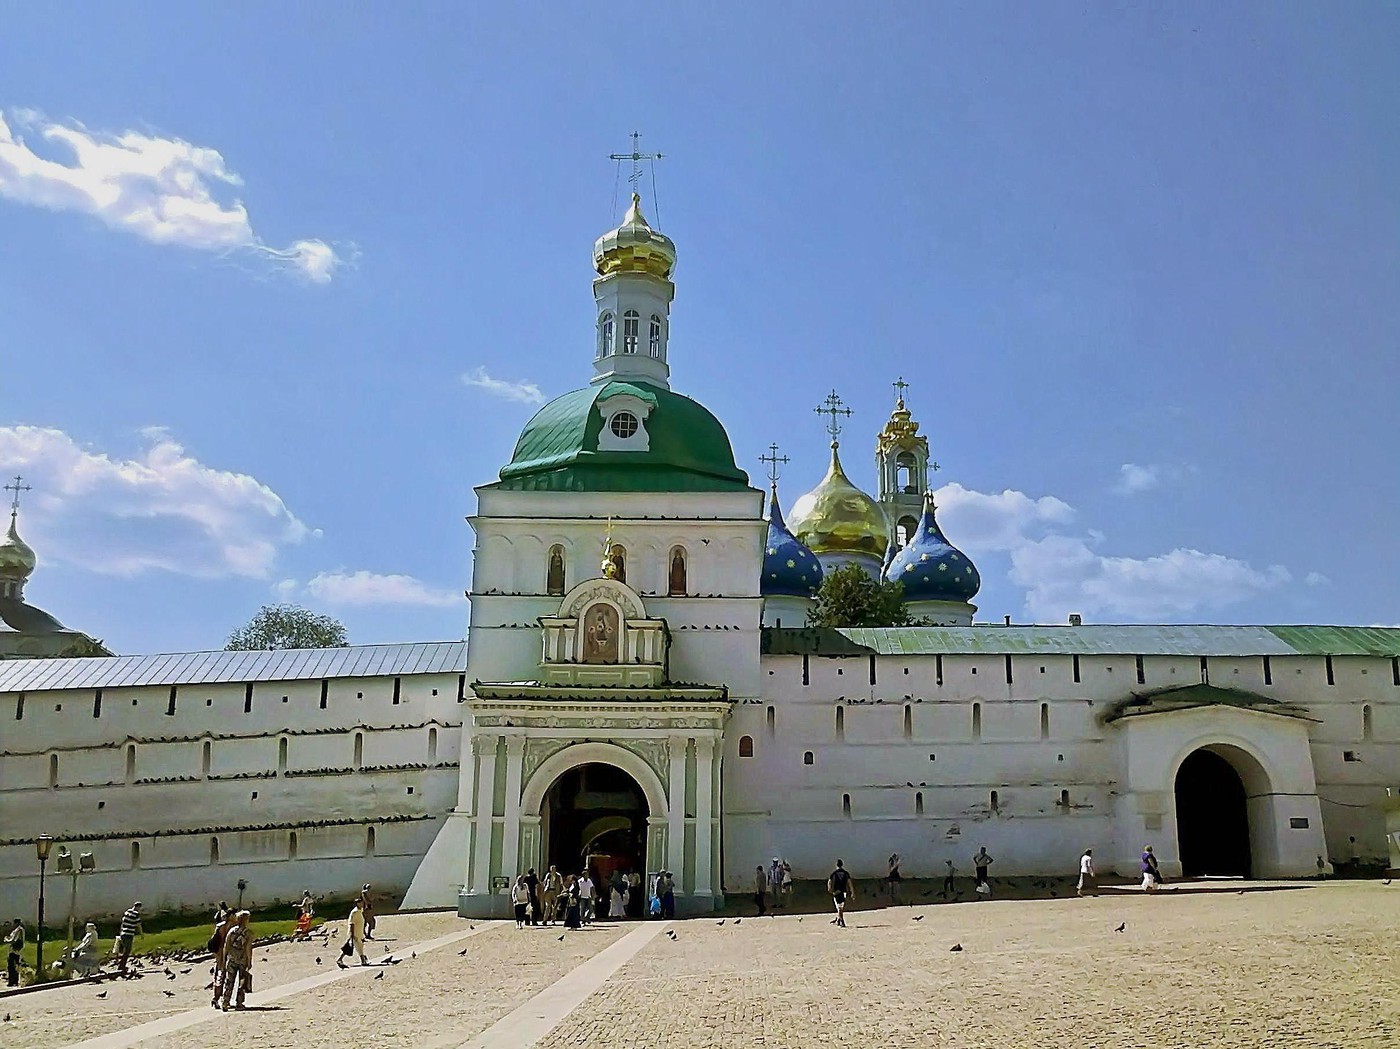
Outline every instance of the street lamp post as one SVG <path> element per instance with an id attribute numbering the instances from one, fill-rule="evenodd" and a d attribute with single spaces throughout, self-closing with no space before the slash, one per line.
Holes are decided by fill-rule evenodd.
<path id="1" fill-rule="evenodd" d="M 71 881 L 70 905 L 67 926 L 67 957 L 71 960 L 76 909 L 76 895 L 79 875 L 95 872 L 95 860 L 92 853 L 86 852 L 77 857 L 77 863 L 66 845 L 60 843 L 55 859 L 57 873 L 70 875 Z"/>
<path id="2" fill-rule="evenodd" d="M 44 834 L 36 839 L 36 851 L 40 866 L 40 876 L 38 906 L 38 924 L 36 936 L 36 982 L 41 982 L 44 978 L 43 951 L 46 865 L 54 840 L 50 835 Z"/>

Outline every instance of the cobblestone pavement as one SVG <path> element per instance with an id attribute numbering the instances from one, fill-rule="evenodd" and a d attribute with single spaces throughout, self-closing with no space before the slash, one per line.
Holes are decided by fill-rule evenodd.
<path id="1" fill-rule="evenodd" d="M 829 925 L 826 915 L 684 920 L 653 940 L 537 1044 L 543 1049 L 602 1045 L 612 1049 L 759 1049 L 849 1046 L 864 1049 L 952 1049 L 1236 1047 L 1371 1049 L 1400 1046 L 1400 886 L 1341 882 L 1245 892 L 1126 894 L 1086 900 L 1004 901 L 854 911 L 845 931 Z M 603 926 L 564 937 L 560 929 L 517 930 L 509 922 L 403 963 L 295 993 L 260 1012 L 232 1013 L 140 1044 L 158 1049 L 249 1044 L 265 1049 L 359 1046 L 455 1049 L 616 941 L 633 925 Z M 79 986 L 0 1002 L 14 1016 L 0 1028 L 0 1045 L 51 1049 L 207 1004 L 207 966 L 181 974 L 172 982 L 161 975 L 99 987 Z M 257 954 L 260 991 L 332 968 L 334 945 L 273 945 Z M 371 952 L 371 958 L 467 927 L 452 914 L 387 916 L 380 930 L 394 939 Z"/>
<path id="2" fill-rule="evenodd" d="M 682 922 L 676 941 L 656 940 L 539 1044 L 540 1049 L 599 1045 L 646 1049 L 848 1046 L 884 1049 L 1018 1049 L 1022 1047 L 1328 1047 L 1360 1049 L 1400 1046 L 1400 888 L 1370 883 L 1335 883 L 1267 891 L 1105 896 L 1093 899 L 982 903 L 855 912 L 843 931 L 821 917 Z"/>

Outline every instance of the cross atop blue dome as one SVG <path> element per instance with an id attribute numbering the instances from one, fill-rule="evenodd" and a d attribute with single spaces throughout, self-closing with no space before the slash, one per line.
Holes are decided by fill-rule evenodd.
<path id="1" fill-rule="evenodd" d="M 913 535 L 886 569 L 886 580 L 903 583 L 906 601 L 968 601 L 980 590 L 980 575 L 970 559 L 951 544 L 941 531 L 935 516 L 936 506 L 931 492 L 926 492 L 921 519 Z"/>
<path id="2" fill-rule="evenodd" d="M 808 598 L 812 596 L 823 579 L 823 569 L 815 555 L 790 532 L 783 518 L 774 484 L 771 491 L 766 517 L 768 526 L 760 585 L 760 592 L 766 596 L 790 596 Z"/>

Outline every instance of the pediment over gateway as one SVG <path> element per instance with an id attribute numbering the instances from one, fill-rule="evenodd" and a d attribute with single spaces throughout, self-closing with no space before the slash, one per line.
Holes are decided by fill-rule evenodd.
<path id="1" fill-rule="evenodd" d="M 668 678 L 669 631 L 664 619 L 648 617 L 641 597 L 626 584 L 612 578 L 595 578 L 579 583 L 564 596 L 558 615 L 539 617 L 542 633 L 541 682 L 549 684 L 631 687 L 656 687 Z"/>

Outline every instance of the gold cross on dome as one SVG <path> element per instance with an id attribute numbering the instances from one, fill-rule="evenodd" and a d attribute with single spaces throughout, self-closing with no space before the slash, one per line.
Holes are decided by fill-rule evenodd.
<path id="1" fill-rule="evenodd" d="M 14 495 L 12 501 L 12 515 L 16 513 L 19 505 L 21 492 L 32 491 L 32 486 L 27 484 L 22 484 L 23 479 L 21 475 L 16 475 L 11 483 L 3 486 L 4 491 L 13 491 Z"/>
<path id="2" fill-rule="evenodd" d="M 840 417 L 849 417 L 853 414 L 852 410 L 844 406 L 844 403 L 833 389 L 820 405 L 814 409 L 815 413 L 830 416 L 830 421 L 824 424 L 827 431 L 832 439 L 833 445 L 837 444 L 837 438 L 841 430 Z"/>
<path id="3" fill-rule="evenodd" d="M 778 455 L 779 447 L 776 443 L 770 443 L 768 455 L 760 455 L 759 460 L 768 465 L 767 473 L 771 486 L 775 488 L 780 475 L 780 464 L 786 464 L 790 462 L 790 457 Z"/>
<path id="4" fill-rule="evenodd" d="M 904 392 L 910 385 L 903 380 L 901 375 L 892 385 L 897 390 L 897 401 L 902 407 L 904 399 Z"/>

